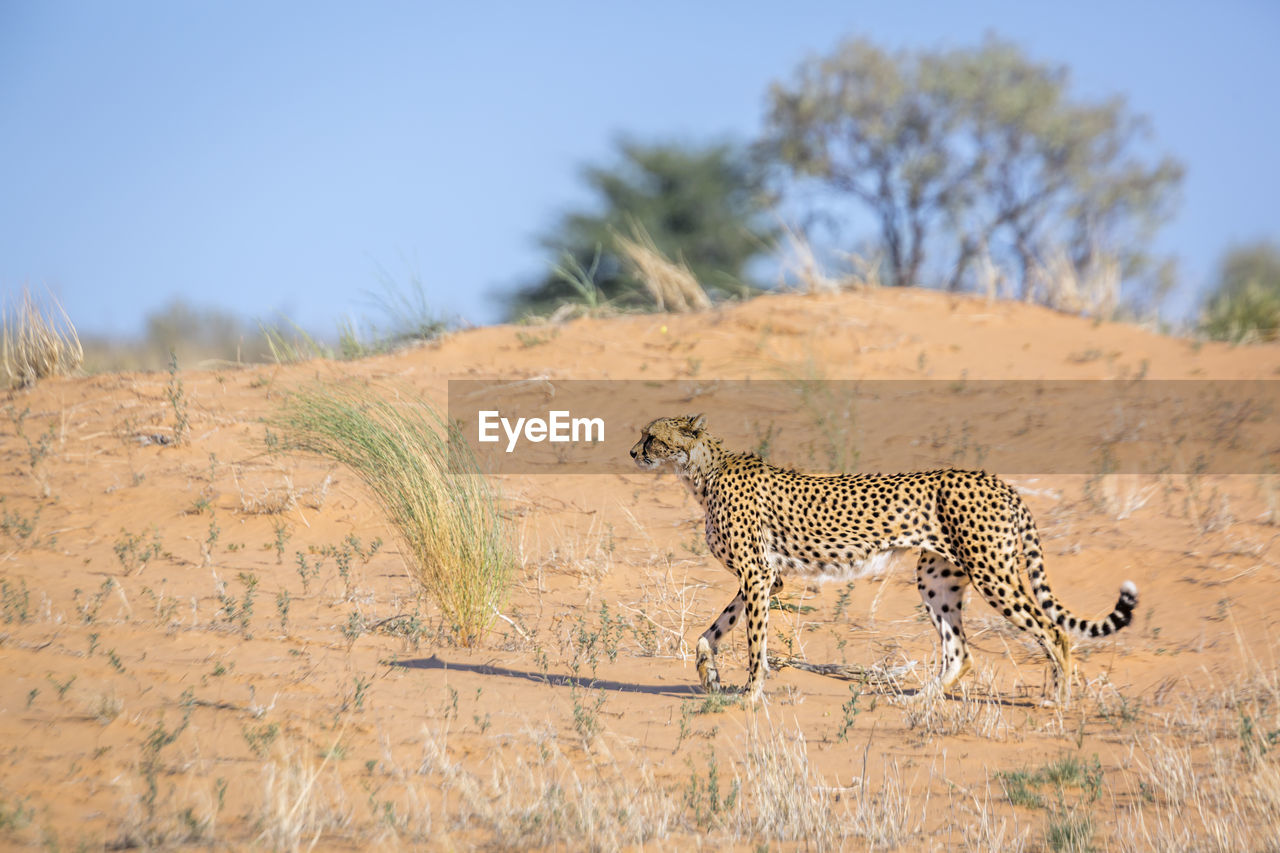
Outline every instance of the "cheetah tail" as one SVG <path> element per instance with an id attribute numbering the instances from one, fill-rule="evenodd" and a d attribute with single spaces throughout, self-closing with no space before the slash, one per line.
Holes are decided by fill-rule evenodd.
<path id="1" fill-rule="evenodd" d="M 1046 616 L 1074 639 L 1094 638 L 1109 635 L 1129 625 L 1138 601 L 1138 591 L 1134 582 L 1126 580 L 1121 587 L 1119 598 L 1113 610 L 1105 616 L 1090 620 L 1075 616 L 1060 602 L 1050 588 L 1044 566 L 1042 549 L 1038 534 L 1026 508 L 1022 507 L 1020 513 L 1024 547 L 1024 555 L 1035 599 Z"/>
<path id="2" fill-rule="evenodd" d="M 1121 587 L 1119 598 L 1112 612 L 1104 617 L 1091 620 L 1079 619 L 1060 606 L 1053 608 L 1054 613 L 1046 609 L 1047 615 L 1070 635 L 1077 639 L 1093 638 L 1109 635 L 1129 625 L 1138 601 L 1138 589 L 1132 581 L 1125 581 Z"/>

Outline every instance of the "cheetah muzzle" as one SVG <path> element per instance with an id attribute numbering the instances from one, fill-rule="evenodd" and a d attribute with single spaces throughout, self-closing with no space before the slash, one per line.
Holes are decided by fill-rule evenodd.
<path id="1" fill-rule="evenodd" d="M 935 696 L 952 687 L 971 667 L 961 619 L 966 589 L 971 583 L 988 603 L 1036 640 L 1052 664 L 1054 701 L 1067 703 L 1071 669 L 1071 640 L 1108 635 L 1130 624 L 1137 601 L 1137 586 L 1126 580 L 1112 612 L 1092 621 L 1071 614 L 1048 586 L 1039 536 L 1027 507 L 1013 488 L 986 472 L 949 469 L 889 475 L 869 474 L 808 475 L 772 466 L 754 454 L 729 452 L 705 428 L 704 416 L 658 418 L 647 426 L 629 453 L 645 471 L 670 466 L 704 508 L 706 540 L 712 554 L 739 580 L 738 593 L 697 642 L 696 665 L 703 688 L 710 693 L 721 690 L 715 655 L 719 642 L 745 612 L 749 662 L 746 692 L 753 701 L 763 696 L 769 599 L 781 586 L 783 573 L 815 578 L 848 572 L 878 551 L 918 548 L 917 587 L 941 641 L 941 668 L 924 692 Z"/>

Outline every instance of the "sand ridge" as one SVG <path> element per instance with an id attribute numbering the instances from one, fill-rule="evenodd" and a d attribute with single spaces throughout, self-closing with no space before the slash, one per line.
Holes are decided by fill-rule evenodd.
<path id="1" fill-rule="evenodd" d="M 354 474 L 323 460 L 275 452 L 264 420 L 291 386 L 321 378 L 412 390 L 443 408 L 449 378 L 724 379 L 814 376 L 830 379 L 1280 379 L 1280 345 L 1236 347 L 1168 337 L 1125 323 L 1099 323 L 1026 305 L 908 289 L 821 295 L 776 294 L 700 314 L 583 318 L 561 325 L 499 326 L 461 331 L 432 346 L 356 361 L 181 370 L 186 440 L 171 444 L 179 419 L 167 373 L 57 378 L 7 396 L 0 453 L 0 579 L 4 580 L 0 662 L 0 843 L 179 844 L 358 847 L 395 840 L 443 846 L 574 847 L 578 837 L 604 848 L 652 843 L 754 847 L 756 841 L 815 847 L 870 844 L 911 849 L 1040 845 L 1059 814 L 1089 813 L 1095 845 L 1142 847 L 1183 830 L 1198 838 L 1223 813 L 1222 838 L 1264 838 L 1277 819 L 1218 797 L 1192 817 L 1193 792 L 1154 787 L 1180 756 L 1205 792 L 1227 785 L 1265 797 L 1280 747 L 1265 749 L 1276 719 L 1280 537 L 1277 476 L 1058 476 L 1015 480 L 1042 530 L 1050 580 L 1062 601 L 1082 615 L 1107 612 L 1121 580 L 1132 577 L 1143 594 L 1135 623 L 1112 640 L 1082 646 L 1080 701 L 1066 712 L 1036 706 L 1046 674 L 1039 653 L 983 604 L 973 603 L 968 625 L 977 669 L 965 698 L 914 709 L 892 689 L 786 667 L 770 676 L 764 708 L 712 708 L 695 688 L 691 643 L 733 594 L 733 581 L 706 552 L 698 507 L 670 475 L 500 476 L 498 480 L 521 560 L 511 599 L 481 647 L 460 649 L 410 582 L 386 521 Z M 909 558 L 864 583 L 797 590 L 771 618 L 770 650 L 816 662 L 898 667 L 906 693 L 931 671 L 936 635 L 921 615 Z M 1099 769 L 1102 787 L 1037 785 L 1044 804 L 1012 800 L 1006 774 L 1033 770 L 1066 754 Z M 723 679 L 742 682 L 743 639 L 736 635 L 719 654 Z"/>

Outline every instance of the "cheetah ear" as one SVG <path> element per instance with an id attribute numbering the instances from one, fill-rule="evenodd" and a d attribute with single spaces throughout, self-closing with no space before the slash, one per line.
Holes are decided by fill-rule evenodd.
<path id="1" fill-rule="evenodd" d="M 689 422 L 689 430 L 694 431 L 701 430 L 705 428 L 706 419 L 704 414 L 699 413 L 699 414 L 686 416 Z"/>

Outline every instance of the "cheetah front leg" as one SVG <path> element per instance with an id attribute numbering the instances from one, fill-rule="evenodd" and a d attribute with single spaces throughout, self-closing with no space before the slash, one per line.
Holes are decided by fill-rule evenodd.
<path id="1" fill-rule="evenodd" d="M 748 647 L 748 681 L 745 690 L 748 700 L 754 703 L 763 698 L 764 680 L 768 670 L 767 659 L 767 621 L 772 580 L 762 560 L 758 570 L 750 573 L 743 583 L 745 600 Z"/>
<path id="2" fill-rule="evenodd" d="M 695 660 L 702 687 L 707 693 L 716 693 L 721 691 L 718 671 L 714 659 L 721 638 L 734 627 L 744 606 L 744 596 L 740 591 L 715 621 L 700 637 L 697 643 Z"/>

